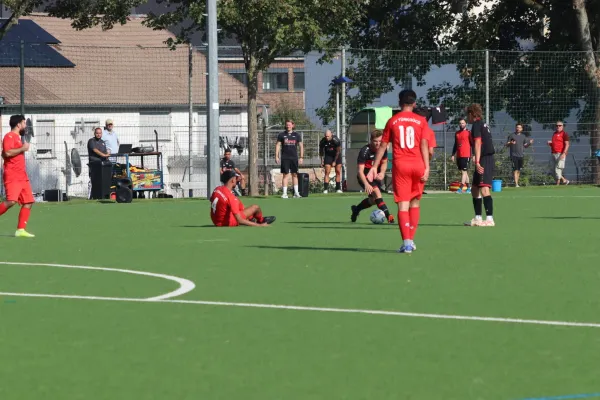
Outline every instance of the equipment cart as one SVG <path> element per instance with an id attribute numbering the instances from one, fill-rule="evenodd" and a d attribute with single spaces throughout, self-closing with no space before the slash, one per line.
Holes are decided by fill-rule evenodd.
<path id="1" fill-rule="evenodd" d="M 131 182 L 131 188 L 134 193 L 134 197 L 138 197 L 135 192 L 141 192 L 148 191 L 150 195 L 146 197 L 157 197 L 155 193 L 164 189 L 162 152 L 148 152 L 146 153 L 138 153 L 118 154 L 111 156 L 116 158 L 113 168 L 113 186 L 116 186 L 116 181 L 123 178 L 129 178 Z M 137 193 L 141 196 L 142 193 Z"/>

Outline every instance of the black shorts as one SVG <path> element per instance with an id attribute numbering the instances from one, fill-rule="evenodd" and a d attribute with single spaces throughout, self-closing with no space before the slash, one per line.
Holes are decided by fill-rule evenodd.
<path id="1" fill-rule="evenodd" d="M 462 157 L 456 159 L 457 166 L 460 171 L 466 171 L 468 170 L 470 158 L 468 157 Z"/>
<path id="2" fill-rule="evenodd" d="M 484 174 L 479 174 L 475 164 L 475 170 L 473 174 L 472 183 L 473 186 L 484 187 L 491 187 L 494 174 L 494 166 L 495 162 L 494 159 L 494 155 L 483 155 L 480 160 L 480 164 L 484 169 Z"/>
<path id="3" fill-rule="evenodd" d="M 285 174 L 292 173 L 297 173 L 298 171 L 298 160 L 288 159 L 282 159 L 281 162 L 281 168 L 280 172 Z"/>
<path id="4" fill-rule="evenodd" d="M 332 165 L 334 161 L 335 154 L 333 155 L 329 155 L 325 154 L 324 159 L 324 165 Z M 342 163 L 342 159 L 341 154 L 340 154 L 337 159 L 338 160 L 335 160 L 336 165 L 341 165 Z"/>
<path id="5" fill-rule="evenodd" d="M 381 191 L 382 189 L 382 181 L 376 179 L 372 183 L 371 181 L 371 186 L 379 188 Z M 362 189 L 363 189 L 364 191 L 365 187 L 362 181 L 358 176 L 357 178 L 358 182 Z"/>
<path id="6" fill-rule="evenodd" d="M 522 157 L 513 157 L 515 156 L 511 157 L 513 171 L 519 171 L 523 168 L 524 162 L 524 158 Z"/>

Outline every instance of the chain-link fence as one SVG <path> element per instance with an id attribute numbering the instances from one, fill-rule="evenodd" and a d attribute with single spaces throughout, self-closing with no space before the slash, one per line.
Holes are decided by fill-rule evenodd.
<path id="1" fill-rule="evenodd" d="M 482 104 L 497 144 L 498 158 L 495 178 L 512 185 L 512 172 L 504 143 L 518 121 L 524 124 L 526 136 L 534 139 L 534 145 L 526 150 L 526 165 L 521 177 L 521 184 L 537 185 L 553 183 L 548 164 L 550 153 L 547 142 L 551 138 L 556 120 L 563 120 L 571 141 L 565 174 L 574 183 L 598 183 L 597 159 L 600 92 L 584 67 L 581 53 L 471 51 L 447 52 L 365 50 L 348 49 L 324 63 L 319 53 L 295 54 L 278 60 L 259 74 L 257 95 L 259 192 L 272 194 L 279 190 L 280 180 L 274 154 L 276 138 L 286 119 L 293 119 L 302 134 L 305 148 L 305 169 L 318 191 L 323 173 L 318 155 L 318 142 L 327 128 L 343 137 L 351 128 L 354 116 L 364 107 L 397 106 L 397 91 L 409 87 L 417 92 L 420 104 L 431 106 L 444 105 L 449 114 L 448 124 L 433 126 L 438 144 L 432 165 L 431 189 L 444 189 L 460 175 L 450 158 L 459 119 L 464 116 L 464 107 L 474 101 Z M 51 189 L 66 191 L 72 196 L 87 197 L 89 190 L 88 153 L 87 144 L 97 126 L 104 128 L 109 118 L 120 143 L 160 152 L 164 191 L 177 197 L 187 196 L 191 187 L 195 196 L 207 196 L 206 49 L 181 46 L 174 50 L 164 47 L 164 36 L 130 21 L 126 32 L 120 27 L 107 31 L 74 32 L 67 21 L 45 18 L 35 21 L 63 43 L 3 43 L 0 58 L 0 123 L 3 133 L 7 133 L 9 115 L 24 112 L 33 133 L 32 146 L 27 155 L 28 170 L 36 194 Z M 219 47 L 220 157 L 226 148 L 233 149 L 233 159 L 245 174 L 248 169 L 248 80 L 241 48 Z M 343 74 L 352 81 L 342 85 L 333 84 L 333 80 Z M 142 158 L 132 158 L 133 166 L 141 168 Z"/>

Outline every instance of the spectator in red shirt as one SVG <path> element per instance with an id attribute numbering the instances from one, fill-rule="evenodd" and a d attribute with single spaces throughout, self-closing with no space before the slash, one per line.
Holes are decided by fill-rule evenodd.
<path id="1" fill-rule="evenodd" d="M 25 159 L 25 152 L 29 150 L 30 145 L 27 141 L 23 144 L 22 137 L 25 133 L 27 128 L 26 119 L 23 115 L 12 115 L 9 122 L 11 131 L 6 134 L 2 141 L 2 156 L 4 164 L 3 178 L 6 196 L 6 200 L 0 204 L 0 215 L 2 215 L 18 202 L 22 206 L 18 218 L 17 230 L 15 234 L 16 237 L 35 237 L 25 230 L 30 214 L 34 199 L 29 179 L 26 172 Z"/>
<path id="2" fill-rule="evenodd" d="M 467 124 L 465 119 L 461 119 L 459 122 L 459 129 L 455 134 L 455 141 L 451 158 L 452 162 L 456 161 L 458 169 L 460 170 L 462 175 L 461 180 L 461 187 L 457 193 L 471 193 L 469 182 L 468 170 L 470 161 L 472 156 L 471 133 L 466 127 Z"/>
<path id="3" fill-rule="evenodd" d="M 551 149 L 551 163 L 554 170 L 556 181 L 557 179 L 556 185 L 560 185 L 561 181 L 566 185 L 567 185 L 571 182 L 563 176 L 563 170 L 565 167 L 566 158 L 570 144 L 568 135 L 564 130 L 564 124 L 561 120 L 556 123 L 556 130 L 553 134 L 552 139 L 548 143 Z"/>

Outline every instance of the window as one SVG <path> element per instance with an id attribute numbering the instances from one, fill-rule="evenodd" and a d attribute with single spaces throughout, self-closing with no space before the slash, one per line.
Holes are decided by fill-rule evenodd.
<path id="1" fill-rule="evenodd" d="M 158 134 L 158 140 L 166 141 L 170 140 L 171 132 L 171 115 L 170 111 L 164 111 L 140 111 L 140 142 L 153 142 L 156 140 L 155 131 L 156 130 Z"/>
<path id="2" fill-rule="evenodd" d="M 263 91 L 289 91 L 288 80 L 288 70 L 284 68 L 279 69 L 270 69 L 266 72 L 263 72 Z"/>
<path id="3" fill-rule="evenodd" d="M 39 158 L 49 158 L 56 157 L 55 150 L 56 141 L 55 130 L 55 120 L 37 120 L 35 126 L 34 135 L 37 152 L 36 152 Z"/>
<path id="4" fill-rule="evenodd" d="M 246 72 L 229 72 L 230 75 L 246 86 L 248 85 L 248 77 Z"/>
<path id="5" fill-rule="evenodd" d="M 300 69 L 294 69 L 294 90 L 298 91 L 302 91 L 305 90 L 305 75 L 304 70 Z"/>

